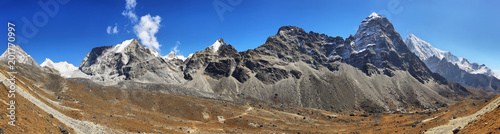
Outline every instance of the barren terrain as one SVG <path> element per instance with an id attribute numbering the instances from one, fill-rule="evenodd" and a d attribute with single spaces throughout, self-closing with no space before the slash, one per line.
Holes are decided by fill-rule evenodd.
<path id="1" fill-rule="evenodd" d="M 475 115 L 485 106 L 492 106 L 487 100 L 466 100 L 436 112 L 428 111 L 411 111 L 407 113 L 335 113 L 317 109 L 300 107 L 291 107 L 253 103 L 233 103 L 225 101 L 161 93 L 157 91 L 145 91 L 125 90 L 112 87 L 92 86 L 65 79 L 53 74 L 44 73 L 40 70 L 24 70 L 17 75 L 18 79 L 17 86 L 19 87 L 16 98 L 16 128 L 7 124 L 8 119 L 5 114 L 1 115 L 0 126 L 5 133 L 60 133 L 58 126 L 62 125 L 71 133 L 122 133 L 126 132 L 165 133 L 195 133 L 199 132 L 220 133 L 271 133 L 276 132 L 295 133 L 393 133 L 416 132 L 420 133 L 437 126 L 446 124 L 453 119 Z M 6 92 L 1 92 L 0 98 L 4 105 L 9 101 Z M 483 124 L 481 118 L 475 124 L 467 125 L 468 130 L 473 130 L 477 128 L 477 123 Z M 498 124 L 492 124 L 484 128 L 492 131 L 498 128 Z M 3 77 L 10 77 L 4 72 L 7 68 L 1 67 Z M 7 113 L 6 108 L 1 108 L 1 113 Z M 0 87 L 6 91 L 7 84 Z M 499 107 L 492 107 L 498 112 Z M 20 64 L 20 68 L 27 67 Z M 490 112 L 486 114 L 494 117 Z"/>

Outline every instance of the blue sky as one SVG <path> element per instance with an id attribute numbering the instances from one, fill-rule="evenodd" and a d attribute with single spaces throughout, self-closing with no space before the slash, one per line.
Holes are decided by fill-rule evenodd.
<path id="1" fill-rule="evenodd" d="M 446 1 L 424 0 L 336 0 L 271 0 L 179 0 L 155 1 L 137 0 L 135 7 L 126 9 L 126 0 L 1 0 L 0 5 L 0 23 L 14 22 L 16 26 L 18 39 L 24 37 L 28 42 L 18 41 L 19 45 L 39 63 L 49 58 L 56 62 L 67 61 L 77 66 L 91 49 L 98 46 L 115 45 L 125 40 L 133 38 L 145 39 L 140 41 L 150 47 L 159 46 L 161 55 L 166 55 L 177 45 L 178 52 L 185 56 L 208 47 L 219 38 L 223 38 L 225 42 L 231 44 L 239 51 L 251 49 L 263 44 L 269 36 L 274 36 L 280 26 L 291 25 L 300 27 L 307 31 L 312 31 L 333 36 L 347 37 L 351 34 L 355 34 L 361 21 L 372 13 L 376 12 L 388 18 L 403 38 L 412 33 L 436 47 L 443 50 L 450 51 L 457 56 L 466 58 L 470 61 L 485 64 L 495 70 L 500 70 L 499 54 L 500 44 L 497 40 L 500 36 L 500 16 L 499 1 L 479 0 L 474 1 L 466 0 L 450 0 Z M 48 12 L 37 2 L 48 3 L 56 3 L 58 8 L 57 12 Z M 34 26 L 37 32 L 27 30 L 23 33 L 23 27 L 28 27 L 29 23 Z M 133 28 L 141 23 L 141 17 L 149 15 L 138 30 Z M 138 17 L 136 21 L 132 18 L 123 14 L 130 12 Z M 0 49 L 4 51 L 8 45 L 1 45 Z M 137 32 L 146 33 L 139 37 Z M 218 8 L 224 12 L 217 12 Z M 116 32 L 112 33 L 115 26 Z M 53 5 L 50 10 L 55 9 Z M 148 44 L 143 42 L 149 40 Z M 108 35 L 108 26 L 110 30 Z"/>

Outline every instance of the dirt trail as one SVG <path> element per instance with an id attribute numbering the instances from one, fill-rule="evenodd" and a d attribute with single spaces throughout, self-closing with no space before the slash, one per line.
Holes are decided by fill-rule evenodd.
<path id="1" fill-rule="evenodd" d="M 458 128 L 459 129 L 461 129 L 470 122 L 471 122 L 475 120 L 484 114 L 493 110 L 500 105 L 500 97 L 498 97 L 484 107 L 473 114 L 465 117 L 462 117 L 450 120 L 447 124 L 446 124 L 429 129 L 427 132 L 424 133 L 429 134 L 453 134 L 453 132 L 452 131 Z"/>
<path id="2" fill-rule="evenodd" d="M 422 123 L 424 123 L 435 119 L 446 114 L 448 112 L 444 112 L 440 114 L 431 118 L 428 118 L 422 121 Z"/>
<path id="3" fill-rule="evenodd" d="M 96 125 L 94 123 L 86 121 L 82 121 L 74 119 L 63 114 L 49 106 L 27 92 L 28 91 L 30 91 L 22 86 L 18 86 L 16 93 L 21 96 L 28 100 L 44 111 L 52 115 L 67 126 L 73 128 L 73 129 L 75 133 L 84 134 L 95 134 L 108 133 L 112 133 L 114 132 L 110 129 L 104 126 Z M 24 86 L 29 87 L 29 85 L 27 85 L 23 82 L 19 80 L 15 82 L 20 82 L 20 84 L 24 84 Z M 6 78 L 2 73 L 0 77 L 0 78 L 5 79 L 7 79 Z M 8 85 L 8 83 L 4 83 L 7 81 L 2 81 L 5 82 L 3 83 Z"/>
<path id="4" fill-rule="evenodd" d="M 226 119 L 230 119 L 239 118 L 241 116 L 249 115 L 248 114 L 248 112 L 252 111 L 254 108 L 250 106 L 248 106 L 248 108 L 244 111 L 246 112 L 244 112 L 239 115 L 237 115 Z"/>

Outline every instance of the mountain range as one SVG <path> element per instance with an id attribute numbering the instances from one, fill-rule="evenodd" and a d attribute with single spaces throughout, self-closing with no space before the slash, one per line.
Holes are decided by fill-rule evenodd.
<path id="1" fill-rule="evenodd" d="M 406 37 L 405 42 L 409 49 L 414 53 L 428 66 L 431 71 L 439 74 L 447 79 L 447 80 L 456 82 L 468 87 L 488 90 L 491 91 L 496 91 L 500 90 L 500 80 L 496 77 L 492 70 L 483 64 L 481 66 L 477 63 L 470 63 L 467 59 L 463 58 L 459 58 L 451 53 L 447 51 L 443 51 L 432 46 L 431 44 L 424 41 L 412 34 L 411 34 Z"/>
<path id="2" fill-rule="evenodd" d="M 56 64 L 47 59 L 42 66 L 51 72 L 55 72 L 79 82 L 118 87 L 129 90 L 150 90 L 236 102 L 244 102 L 269 105 L 308 107 L 338 112 L 407 112 L 417 110 L 434 110 L 454 104 L 458 100 L 471 94 L 469 90 L 454 82 L 450 82 L 439 74 L 433 72 L 422 58 L 423 54 L 415 53 L 411 47 L 405 43 L 388 19 L 377 14 L 373 13 L 362 21 L 357 32 L 345 39 L 339 36 L 330 36 L 314 32 L 307 32 L 303 29 L 295 26 L 286 26 L 280 27 L 275 35 L 268 38 L 265 43 L 254 49 L 239 52 L 231 44 L 227 44 L 223 39 L 218 39 L 210 46 L 185 58 L 172 53 L 163 57 L 155 49 L 146 48 L 136 39 L 127 40 L 117 45 L 97 47 L 92 49 L 83 60 L 76 71 L 81 73 L 79 78 L 68 74 L 75 72 L 74 66 L 62 63 Z M 471 65 L 472 70 L 480 71 L 483 67 Z"/>

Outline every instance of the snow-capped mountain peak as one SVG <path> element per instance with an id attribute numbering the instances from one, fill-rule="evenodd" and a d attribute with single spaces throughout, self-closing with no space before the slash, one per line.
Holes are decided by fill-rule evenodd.
<path id="1" fill-rule="evenodd" d="M 352 53 L 358 53 L 370 49 L 375 51 L 379 51 L 383 49 L 387 51 L 391 51 L 392 50 L 396 51 L 402 48 L 405 49 L 406 47 L 402 42 L 390 39 L 394 35 L 399 34 L 395 30 L 392 24 L 387 18 L 383 17 L 378 14 L 374 12 L 369 16 L 364 19 L 359 26 L 358 30 L 354 36 L 354 43 L 349 44 L 352 49 Z M 377 44 L 381 44 L 381 42 L 386 42 L 391 45 L 384 46 L 376 45 Z"/>
<path id="2" fill-rule="evenodd" d="M 54 68 L 54 62 L 48 58 L 46 58 L 44 62 L 39 65 L 42 67 L 47 67 Z"/>
<path id="3" fill-rule="evenodd" d="M 447 51 L 443 51 L 436 48 L 430 45 L 430 43 L 424 41 L 412 34 L 409 34 L 405 39 L 405 43 L 409 49 L 415 53 L 420 59 L 425 60 L 430 57 L 435 56 L 440 59 L 442 59 L 444 58 L 446 53 L 448 53 Z"/>
<path id="4" fill-rule="evenodd" d="M 450 52 L 441 50 L 434 47 L 429 43 L 425 41 L 424 41 L 412 34 L 409 34 L 405 39 L 405 43 L 410 50 L 411 51 L 417 55 L 421 60 L 425 61 L 430 58 L 434 56 L 441 60 L 445 59 L 447 61 L 458 66 L 460 69 L 472 74 L 484 74 L 490 76 L 494 76 L 493 72 L 488 67 L 484 65 L 480 65 L 476 63 L 470 63 L 467 59 L 463 58 L 460 58 L 454 55 Z"/>
<path id="5" fill-rule="evenodd" d="M 51 60 L 49 58 L 45 58 L 47 59 L 42 63 L 40 65 L 41 67 L 45 67 L 53 69 L 59 72 L 62 77 L 69 78 L 77 78 L 75 77 L 87 78 L 88 76 L 84 74 L 75 66 L 65 61 L 55 63 Z"/>
<path id="6" fill-rule="evenodd" d="M 138 41 L 139 40 L 135 39 L 136 38 L 132 39 L 126 40 L 121 43 L 114 46 L 110 49 L 109 48 L 108 52 L 117 53 L 123 53 L 127 51 L 127 48 L 131 49 L 135 49 L 132 47 L 143 47 Z M 147 51 L 157 57 L 162 57 L 159 52 L 152 48 L 145 48 L 146 50 Z"/>
<path id="7" fill-rule="evenodd" d="M 219 40 L 215 41 L 215 43 L 209 47 L 212 51 L 212 53 L 216 53 L 218 50 L 224 43 L 222 39 L 217 39 Z"/>
<path id="8" fill-rule="evenodd" d="M 172 51 L 167 55 L 163 57 L 163 58 L 167 60 L 179 59 L 183 61 L 187 59 L 182 55 L 178 55 L 173 51 Z"/>
<path id="9" fill-rule="evenodd" d="M 375 12 L 373 12 L 368 18 L 368 19 L 381 18 L 383 17 Z"/>
<path id="10" fill-rule="evenodd" d="M 385 18 L 380 15 L 374 12 L 372 14 L 364 19 L 361 24 L 360 27 L 363 26 L 367 26 L 369 22 L 380 19 Z"/>

